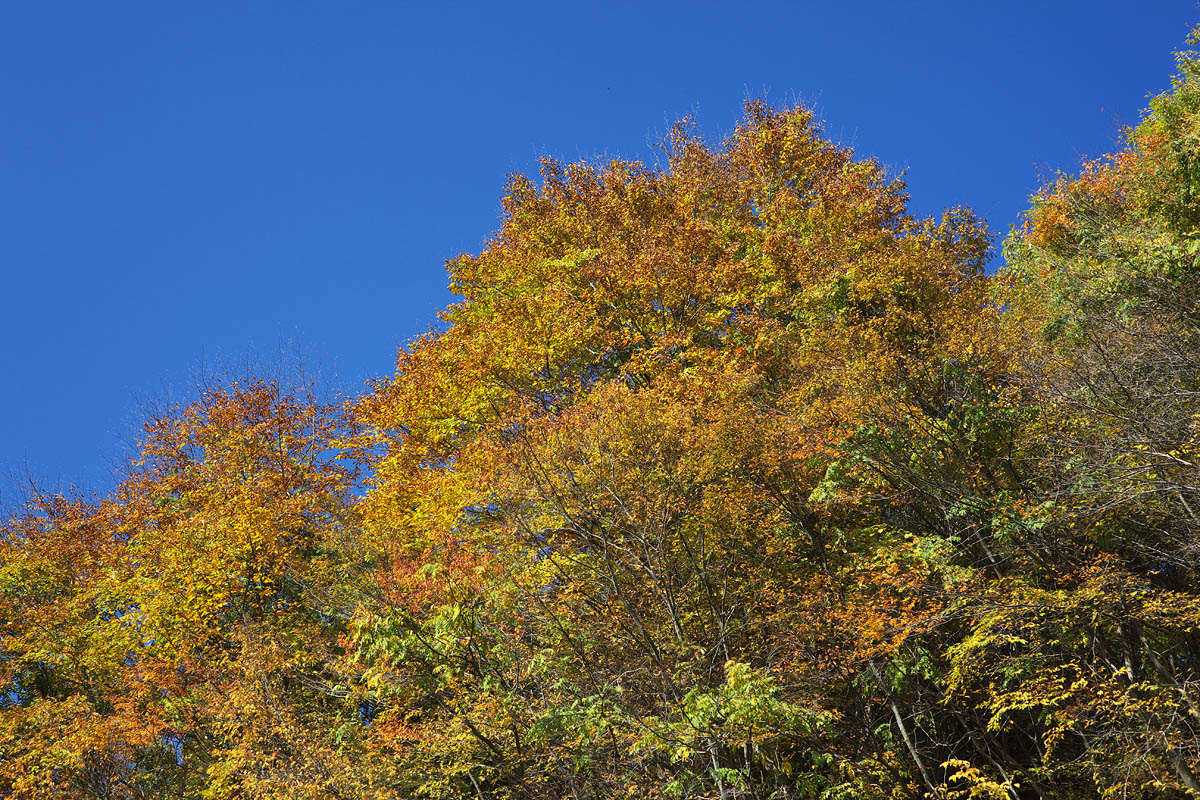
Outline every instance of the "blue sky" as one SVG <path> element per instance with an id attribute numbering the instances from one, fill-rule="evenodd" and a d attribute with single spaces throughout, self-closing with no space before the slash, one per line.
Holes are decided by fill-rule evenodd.
<path id="1" fill-rule="evenodd" d="M 1172 56 L 1200 15 L 1193 1 L 1098 2 L 547 3 L 171 2 L 59 3 L 9 0 L 0 13 L 0 475 L 30 470 L 48 483 L 104 490 L 144 398 L 187 397 L 195 371 L 296 348 L 349 392 L 392 370 L 395 348 L 427 328 L 448 299 L 443 261 L 463 251 L 476 251 L 497 222 L 505 173 L 534 171 L 537 158 L 647 157 L 656 137 L 681 115 L 694 114 L 705 134 L 718 139 L 736 123 L 747 96 L 814 105 L 833 139 L 906 172 L 915 209 L 926 214 L 952 204 L 969 204 L 1005 233 L 1043 175 L 1113 149 L 1121 124 L 1136 121 L 1148 94 L 1168 88 Z"/>

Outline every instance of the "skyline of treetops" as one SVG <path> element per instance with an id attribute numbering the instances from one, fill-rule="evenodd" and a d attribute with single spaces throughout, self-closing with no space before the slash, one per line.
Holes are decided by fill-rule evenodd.
<path id="1" fill-rule="evenodd" d="M 900 5 L 882 0 L 817 4 L 765 0 L 754 15 L 730 14 L 722 3 L 606 4 L 603 8 L 538 1 L 514 4 L 312 3 L 96 4 L 60 0 L 14 7 L 0 28 L 0 94 L 14 123 L 0 128 L 5 191 L 0 193 L 0 293 L 9 301 L 0 320 L 0 370 L 22 389 L 0 394 L 0 510 L 20 500 L 19 477 L 29 471 L 43 484 L 107 493 L 117 486 L 113 474 L 139 437 L 144 405 L 194 401 L 213 373 L 262 374 L 281 348 L 320 371 L 322 387 L 358 395 L 372 378 L 391 374 L 396 351 L 435 322 L 435 311 L 454 302 L 445 278 L 445 258 L 479 251 L 499 223 L 501 193 L 509 172 L 536 175 L 541 154 L 567 162 L 616 156 L 655 164 L 660 142 L 675 121 L 688 116 L 711 147 L 733 132 L 748 97 L 782 108 L 802 102 L 813 110 L 827 137 L 904 174 L 912 214 L 937 215 L 944 206 L 966 205 L 987 221 L 998 245 L 1045 177 L 1074 171 L 1081 160 L 1118 149 L 1123 126 L 1136 121 L 1149 95 L 1168 88 L 1173 54 L 1199 16 L 1193 0 L 1157 0 L 1134 9 L 1115 0 L 995 5 L 934 2 Z"/>
<path id="2" fill-rule="evenodd" d="M 330 397 L 300 375 L 240 377 L 206 386 L 196 399 L 149 412 L 141 441 L 109 494 L 89 496 L 38 489 L 0 530 L 0 797 L 517 800 L 673 798 L 689 800 L 1200 798 L 1200 54 L 1182 51 L 1174 79 L 1113 152 L 1047 182 L 1002 247 L 970 208 L 914 214 L 902 177 L 830 139 L 810 108 L 748 101 L 738 127 L 715 143 L 684 119 L 662 139 L 659 160 L 542 161 L 538 176 L 514 174 L 503 191 L 501 224 L 481 249 L 446 262 L 453 301 L 432 330 L 398 351 L 395 372 L 353 398 Z"/>

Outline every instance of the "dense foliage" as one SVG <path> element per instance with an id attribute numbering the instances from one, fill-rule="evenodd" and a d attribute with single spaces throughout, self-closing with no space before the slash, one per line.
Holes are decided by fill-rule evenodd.
<path id="1" fill-rule="evenodd" d="M 113 495 L 92 501 L 40 493 L 2 528 L 0 555 L 0 796 L 20 798 L 756 798 L 1151 798 L 1200 796 L 1200 60 L 1184 54 L 1173 90 L 1156 100 L 1121 152 L 1047 186 L 1005 246 L 1005 268 L 988 275 L 989 233 L 965 209 L 922 220 L 909 214 L 902 182 L 823 138 L 809 111 L 750 104 L 741 126 L 716 148 L 680 124 L 664 144 L 662 165 L 544 163 L 540 182 L 516 176 L 505 194 L 503 224 L 482 252 L 448 264 L 457 303 L 443 313 L 443 325 L 400 354 L 397 375 L 339 407 L 264 382 L 241 381 L 148 422 L 140 454 Z"/>

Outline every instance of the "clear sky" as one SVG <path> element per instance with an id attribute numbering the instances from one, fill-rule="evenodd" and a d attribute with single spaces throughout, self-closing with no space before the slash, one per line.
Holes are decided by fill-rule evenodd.
<path id="1" fill-rule="evenodd" d="M 395 349 L 431 325 L 436 309 L 448 303 L 443 260 L 478 248 L 496 224 L 505 173 L 535 170 L 537 156 L 642 158 L 673 119 L 693 113 L 705 134 L 718 139 L 735 124 L 747 96 L 814 105 L 833 139 L 906 172 L 916 210 L 927 214 L 951 204 L 969 204 L 1005 233 L 1043 175 L 1113 149 L 1121 124 L 1135 121 L 1148 93 L 1166 90 L 1176 50 L 1200 15 L 1193 0 L 1091 2 L 731 2 L 478 3 L 324 2 L 77 2 L 7 0 L 0 19 L 0 474 L 29 469 L 46 481 L 103 490 L 141 397 L 186 396 L 192 372 L 204 363 L 233 362 L 292 343 L 353 392 L 371 377 L 391 374 Z"/>

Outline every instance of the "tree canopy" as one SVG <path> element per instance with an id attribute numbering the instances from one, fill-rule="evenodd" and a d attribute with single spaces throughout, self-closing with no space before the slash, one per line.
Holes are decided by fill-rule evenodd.
<path id="1" fill-rule="evenodd" d="M 1182 798 L 1200 795 L 1200 60 L 1184 52 L 1172 91 L 1156 99 L 1121 151 L 1048 184 L 1004 244 L 1004 267 L 988 273 L 992 235 L 968 209 L 915 217 L 899 177 L 825 138 L 811 111 L 751 102 L 734 134 L 714 146 L 684 121 L 663 141 L 660 162 L 543 163 L 539 179 L 515 175 L 504 192 L 502 224 L 480 252 L 447 262 L 456 297 L 435 329 L 398 354 L 396 375 L 341 405 L 255 379 L 234 382 L 148 421 L 140 451 L 114 493 L 95 500 L 37 492 L 0 534 L 0 796 L 19 798 L 403 798 L 777 800 L 796 798 Z"/>

